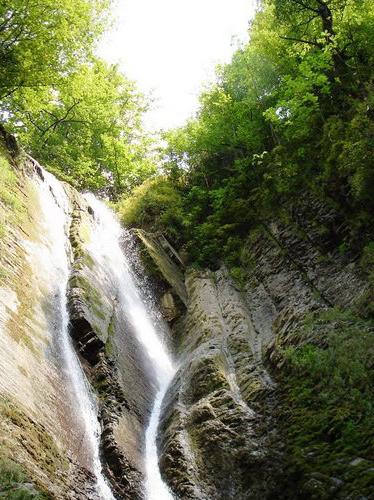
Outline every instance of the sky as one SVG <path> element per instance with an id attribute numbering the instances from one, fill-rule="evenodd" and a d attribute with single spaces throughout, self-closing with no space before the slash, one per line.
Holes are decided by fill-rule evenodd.
<path id="1" fill-rule="evenodd" d="M 145 127 L 149 130 L 167 129 L 180 126 L 195 113 L 198 107 L 198 96 L 204 85 L 213 80 L 216 65 L 229 61 L 232 54 L 239 44 L 247 40 L 248 23 L 254 14 L 256 0 L 117 0 L 113 9 L 114 26 L 104 37 L 99 48 L 99 55 L 111 63 L 117 63 L 128 78 L 136 81 L 140 90 L 153 97 L 153 109 L 145 116 Z"/>

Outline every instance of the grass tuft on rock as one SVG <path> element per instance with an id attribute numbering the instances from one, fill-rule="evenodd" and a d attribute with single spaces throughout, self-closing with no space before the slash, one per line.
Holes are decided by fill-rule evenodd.
<path id="1" fill-rule="evenodd" d="M 0 497 L 10 500 L 27 500 L 31 499 L 36 500 L 47 500 L 49 497 L 36 489 L 34 485 L 30 482 L 27 476 L 23 471 L 22 467 L 14 461 L 7 458 L 0 458 Z"/>

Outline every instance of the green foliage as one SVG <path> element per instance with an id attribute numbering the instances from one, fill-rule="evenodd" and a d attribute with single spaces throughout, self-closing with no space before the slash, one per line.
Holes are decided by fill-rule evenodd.
<path id="1" fill-rule="evenodd" d="M 364 101 L 354 101 L 346 121 L 336 115 L 329 118 L 325 124 L 322 144 L 326 159 L 322 176 L 327 191 L 338 200 L 344 195 L 351 206 L 355 208 L 355 217 L 359 211 L 360 222 L 363 218 L 370 219 L 370 212 L 374 207 L 372 193 L 372 187 L 374 183 L 374 161 L 373 157 L 374 133 L 373 111 L 374 107 L 374 88 L 370 85 L 366 90 L 366 95 Z"/>
<path id="2" fill-rule="evenodd" d="M 307 2 L 296 0 L 266 0 L 252 24 L 249 43 L 237 51 L 228 65 L 217 69 L 217 82 L 202 93 L 200 108 L 196 118 L 181 128 L 165 133 L 164 168 L 171 182 L 183 183 L 185 196 L 183 202 L 185 235 L 193 259 L 200 264 L 214 266 L 223 260 L 235 268 L 241 249 L 240 240 L 270 216 L 278 216 L 294 199 L 309 194 L 334 207 L 352 228 L 351 239 L 361 249 L 372 230 L 371 224 L 373 205 L 372 188 L 374 177 L 373 87 L 369 68 L 374 62 L 374 45 L 368 42 L 374 38 L 374 7 L 368 0 L 314 0 Z"/>
<path id="3" fill-rule="evenodd" d="M 180 191 L 175 187 L 164 177 L 157 177 L 147 181 L 140 186 L 134 189 L 132 195 L 121 200 L 116 207 L 122 222 L 127 226 L 140 226 L 153 231 L 159 231 L 163 233 L 175 243 L 181 242 L 183 234 L 182 197 Z"/>
<path id="4" fill-rule="evenodd" d="M 10 164 L 6 153 L 2 151 L 0 146 L 0 241 L 7 235 L 7 222 L 17 222 L 23 213 L 23 207 L 16 192 L 17 182 L 17 177 Z M 5 271 L 0 269 L 0 270 L 0 281 Z"/>
<path id="5" fill-rule="evenodd" d="M 365 247 L 362 253 L 360 264 L 363 271 L 366 275 L 368 280 L 368 288 L 358 300 L 355 305 L 357 312 L 362 316 L 366 318 L 374 318 L 374 241 L 370 241 Z"/>
<path id="6" fill-rule="evenodd" d="M 374 479 L 370 464 L 372 458 L 372 449 L 374 421 L 373 394 L 373 376 L 372 367 L 374 348 L 373 323 L 358 318 L 350 312 L 337 309 L 331 309 L 322 313 L 312 314 L 305 319 L 302 327 L 279 347 L 284 363 L 279 374 L 285 387 L 281 412 L 286 419 L 287 425 L 283 430 L 286 436 L 286 451 L 289 458 L 289 465 L 302 482 L 312 473 L 320 473 L 327 477 L 332 476 L 342 479 L 345 483 L 345 495 L 358 491 L 363 495 L 370 495 L 370 482 Z M 349 465 L 357 456 L 362 459 L 361 467 L 355 470 Z"/>
<path id="7" fill-rule="evenodd" d="M 0 496 L 1 496 L 10 500 L 27 500 L 31 499 L 40 500 L 50 498 L 42 493 L 37 491 L 29 482 L 27 477 L 20 466 L 11 460 L 6 458 L 0 458 Z"/>
<path id="8" fill-rule="evenodd" d="M 104 0 L 36 0 L 32 2 L 26 2 L 22 0 L 13 0 L 7 1 L 1 0 L 0 5 L 0 83 L 0 99 L 2 100 L 13 95 L 20 89 L 29 89 L 49 86 L 57 80 L 61 81 L 76 67 L 92 53 L 95 39 L 102 30 L 103 26 L 103 16 L 108 2 Z"/>
<path id="9" fill-rule="evenodd" d="M 28 111 L 21 124 L 18 115 L 8 121 L 17 132 L 22 141 L 39 160 L 56 172 L 61 171 L 67 180 L 73 181 L 79 188 L 87 188 L 94 191 L 105 190 L 113 199 L 138 184 L 154 172 L 154 166 L 146 155 L 147 145 L 141 131 L 141 114 L 145 107 L 144 100 L 131 83 L 114 67 L 110 67 L 101 61 L 97 60 L 89 64 L 82 64 L 58 90 L 51 88 L 49 93 L 43 96 L 33 90 L 27 93 L 32 96 L 32 106 L 28 101 Z M 34 126 L 30 128 L 30 119 Z"/>
<path id="10" fill-rule="evenodd" d="M 11 191 L 16 182 L 16 176 L 11 167 L 8 160 L 4 154 L 0 152 L 0 202 L 7 206 L 11 208 L 16 208 L 17 204 L 17 200 L 14 196 Z"/>
<path id="11" fill-rule="evenodd" d="M 115 66 L 110 66 L 94 57 L 93 53 L 98 37 L 106 25 L 107 8 L 110 2 L 106 0 L 37 0 L 30 2 L 13 0 L 0 3 L 0 114 L 8 129 L 19 137 L 26 149 L 55 173 L 79 187 L 102 192 L 114 199 L 154 173 L 155 167 L 149 153 L 150 143 L 141 129 L 141 116 L 146 107 L 145 99 L 136 90 L 133 83 L 126 79 Z"/>

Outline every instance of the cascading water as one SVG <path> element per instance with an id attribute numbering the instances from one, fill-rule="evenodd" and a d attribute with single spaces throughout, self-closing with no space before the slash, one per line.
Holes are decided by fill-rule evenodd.
<path id="1" fill-rule="evenodd" d="M 103 203 L 99 201 L 91 194 L 84 195 L 95 214 L 96 227 L 94 232 L 91 236 L 89 247 L 90 252 L 95 256 L 95 260 L 100 262 L 102 266 L 118 291 L 118 302 L 126 314 L 127 319 L 131 324 L 135 334 L 147 353 L 151 361 L 157 377 L 158 388 L 145 438 L 145 452 L 146 494 L 148 500 L 168 500 L 173 498 L 169 490 L 163 481 L 159 470 L 156 440 L 162 401 L 175 371 L 170 357 L 159 333 L 156 329 L 144 304 L 145 300 L 133 276 L 131 260 L 122 250 L 120 242 L 123 234 L 123 230 L 113 213 Z"/>
<path id="2" fill-rule="evenodd" d="M 70 222 L 68 198 L 61 183 L 53 176 L 39 167 L 44 179 L 37 179 L 37 185 L 44 226 L 44 236 L 49 255 L 39 255 L 40 261 L 46 269 L 53 285 L 53 292 L 56 296 L 56 313 L 58 317 L 57 338 L 60 355 L 69 386 L 72 401 L 72 405 L 83 428 L 85 451 L 96 479 L 96 495 L 102 500 L 115 500 L 103 475 L 99 452 L 100 432 L 100 426 L 97 416 L 97 408 L 87 380 L 71 341 L 69 333 L 69 319 L 67 307 L 67 291 L 70 269 L 70 255 L 69 240 L 67 236 Z"/>

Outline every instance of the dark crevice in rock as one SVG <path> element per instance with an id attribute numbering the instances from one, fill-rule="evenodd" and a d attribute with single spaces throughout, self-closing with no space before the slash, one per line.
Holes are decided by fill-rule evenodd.
<path id="1" fill-rule="evenodd" d="M 143 479 L 141 471 L 132 464 L 129 458 L 125 456 L 116 439 L 116 430 L 119 420 L 126 414 L 135 416 L 138 422 L 143 418 L 127 399 L 122 388 L 121 377 L 115 362 L 108 353 L 107 345 L 111 340 L 116 303 L 115 296 L 113 300 L 112 307 L 106 327 L 107 331 L 100 331 L 92 321 L 103 316 L 100 310 L 101 291 L 95 289 L 96 284 L 91 282 L 91 276 L 89 268 L 90 258 L 81 240 L 80 233 L 83 214 L 88 212 L 89 216 L 93 217 L 93 210 L 89 207 L 85 208 L 80 205 L 80 200 L 74 200 L 70 236 L 74 259 L 68 294 L 68 305 L 70 316 L 70 333 L 79 354 L 85 362 L 83 366 L 90 382 L 98 398 L 99 412 L 98 416 L 101 426 L 100 450 L 104 473 L 109 480 L 114 494 L 118 498 L 135 500 L 143 498 L 142 487 Z"/>
<path id="2" fill-rule="evenodd" d="M 93 366 L 99 362 L 99 355 L 104 349 L 105 345 L 97 336 L 86 319 L 82 317 L 75 319 L 71 319 L 71 326 L 70 333 L 75 343 L 76 348 L 81 356 L 89 362 Z"/>
<path id="3" fill-rule="evenodd" d="M 77 317 L 77 311 L 72 308 L 71 313 L 72 319 L 70 332 L 79 353 L 90 365 L 94 369 L 85 369 L 100 402 L 99 415 L 102 430 L 101 437 L 101 452 L 103 465 L 106 475 L 109 479 L 114 491 L 120 498 L 133 499 L 142 498 L 142 494 L 139 488 L 142 480 L 139 472 L 126 458 L 119 448 L 114 435 L 114 428 L 124 409 L 132 410 L 123 393 L 113 361 L 107 357 L 104 351 L 105 345 L 97 336 L 88 322 L 84 317 Z"/>

